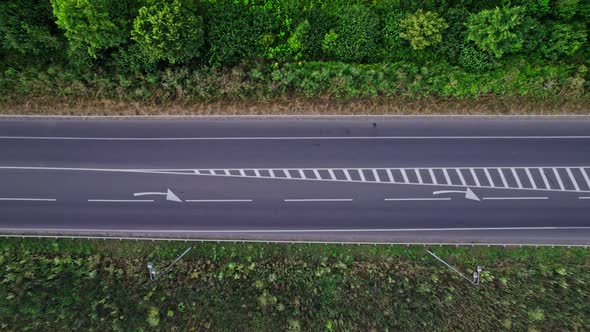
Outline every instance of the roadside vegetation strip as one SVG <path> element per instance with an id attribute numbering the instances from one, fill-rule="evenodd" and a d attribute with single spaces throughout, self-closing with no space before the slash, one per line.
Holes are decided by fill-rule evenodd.
<path id="1" fill-rule="evenodd" d="M 190 1 L 156 2 L 144 0 L 103 0 L 100 4 L 68 0 L 15 0 L 0 2 L 0 102 L 20 102 L 20 108 L 0 107 L 19 114 L 29 108 L 50 108 L 51 100 L 62 99 L 52 111 L 57 113 L 158 114 L 193 112 L 182 110 L 191 104 L 236 101 L 242 104 L 255 100 L 263 104 L 271 99 L 313 99 L 318 104 L 334 100 L 359 101 L 361 109 L 332 107 L 334 113 L 355 114 L 374 113 L 366 105 L 377 99 L 394 105 L 390 98 L 405 100 L 405 109 L 412 113 L 427 113 L 431 111 L 411 102 L 427 99 L 430 104 L 445 104 L 447 99 L 472 99 L 479 103 L 492 100 L 495 105 L 484 109 L 483 113 L 547 113 L 549 108 L 527 107 L 528 111 L 506 106 L 505 98 L 521 97 L 543 103 L 549 99 L 561 112 L 576 112 L 566 102 L 573 102 L 588 112 L 580 99 L 588 96 L 588 42 L 587 9 L 584 1 L 545 1 L 527 0 L 506 4 L 499 0 L 462 2 L 331 0 L 221 1 Z M 223 110 L 208 106 L 201 114 L 261 114 L 255 106 Z M 274 114 L 312 113 L 310 107 L 270 106 Z M 466 108 L 442 106 L 455 113 Z M 96 108 L 91 104 L 103 102 L 110 105 Z M 388 112 L 400 112 L 396 104 Z"/>
<path id="2" fill-rule="evenodd" d="M 0 323 L 3 330 L 45 330 L 91 328 L 95 330 L 263 330 L 267 331 L 366 330 L 587 330 L 590 326 L 587 300 L 590 295 L 590 250 L 581 248 L 472 248 L 430 247 L 431 251 L 468 276 L 479 265 L 483 267 L 481 286 L 475 287 L 432 257 L 420 246 L 394 246 L 283 244 L 252 244 L 65 240 L 7 239 L 0 241 Z M 193 249 L 174 265 L 170 271 L 153 282 L 149 279 L 147 261 L 152 262 L 157 271 L 162 271 L 190 245 Z"/>

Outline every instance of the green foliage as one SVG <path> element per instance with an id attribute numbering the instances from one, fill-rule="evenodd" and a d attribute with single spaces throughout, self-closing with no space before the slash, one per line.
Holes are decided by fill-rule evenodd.
<path id="1" fill-rule="evenodd" d="M 30 96 L 74 96 L 86 99 L 111 98 L 119 100 L 152 102 L 282 98 L 288 96 L 351 98 L 374 98 L 385 96 L 412 98 L 446 97 L 476 98 L 482 95 L 539 97 L 546 98 L 557 95 L 575 98 L 588 94 L 587 73 L 579 68 L 588 68 L 590 49 L 587 44 L 590 9 L 586 0 L 512 0 L 508 9 L 504 0 L 418 1 L 308 0 L 14 0 L 0 2 L 0 84 L 2 100 L 26 99 Z"/>
<path id="2" fill-rule="evenodd" d="M 587 34 L 583 24 L 579 23 L 573 24 L 555 24 L 553 27 L 548 40 L 543 43 L 542 50 L 543 54 L 547 57 L 554 60 L 566 56 L 571 56 L 581 49 L 584 44 L 587 43 Z"/>
<path id="3" fill-rule="evenodd" d="M 438 43 L 442 42 L 442 36 L 441 34 L 448 26 L 444 19 L 440 17 L 437 13 L 428 11 L 426 12 L 420 9 L 414 13 L 401 20 L 399 24 L 401 30 L 400 37 L 408 40 L 414 50 L 419 50 Z"/>
<path id="4" fill-rule="evenodd" d="M 203 18 L 199 16 L 194 3 L 186 0 L 171 0 L 165 1 L 151 0 L 148 5 L 140 8 L 139 14 L 135 20 L 132 36 L 142 48 L 144 52 L 158 60 L 165 60 L 172 64 L 198 57 L 199 51 L 204 43 Z"/>
<path id="5" fill-rule="evenodd" d="M 442 38 L 443 42 L 437 45 L 436 48 L 440 53 L 444 55 L 446 61 L 450 63 L 456 64 L 464 48 L 468 46 L 467 37 L 467 28 L 464 23 L 468 20 L 470 13 L 465 7 L 454 7 L 456 8 L 451 8 L 443 12 L 443 16 L 446 21 L 449 22 L 449 28 L 445 29 L 442 34 Z"/>
<path id="6" fill-rule="evenodd" d="M 460 54 L 458 63 L 465 69 L 470 72 L 480 73 L 494 69 L 497 65 L 496 61 L 492 55 L 484 51 L 478 49 L 471 45 L 465 45 Z"/>
<path id="7" fill-rule="evenodd" d="M 335 26 L 336 24 L 336 18 L 324 10 L 315 8 L 305 12 L 305 17 L 304 22 L 309 22 L 309 29 L 305 29 L 299 38 L 301 45 L 303 58 L 309 60 L 322 60 L 326 58 L 323 47 L 326 36 Z M 327 47 L 330 51 L 334 49 L 335 45 L 329 46 L 334 41 L 330 41 L 330 37 L 328 37 L 328 43 Z"/>
<path id="8" fill-rule="evenodd" d="M 385 59 L 389 61 L 398 61 L 405 58 L 404 55 L 407 54 L 406 49 L 406 41 L 399 36 L 402 32 L 400 25 L 401 20 L 405 18 L 405 13 L 397 11 L 391 11 L 386 14 L 384 21 L 383 31 L 382 31 L 384 47 L 386 54 Z"/>
<path id="9" fill-rule="evenodd" d="M 425 252 L 423 246 L 370 246 L 201 243 L 155 243 L 144 241 L 34 240 L 6 239 L 0 242 L 0 319 L 2 330 L 13 331 L 95 330 L 100 331 L 183 331 L 188 330 L 253 331 L 319 331 L 326 330 L 343 331 L 502 330 L 508 328 L 515 330 L 547 329 L 553 331 L 585 331 L 588 324 L 588 293 L 590 254 L 586 248 L 524 248 L 439 246 L 429 249 L 460 270 L 469 273 L 477 264 L 483 267 L 481 287 L 474 287 Z M 160 271 L 190 245 L 194 248 L 156 282 L 150 282 L 144 264 L 150 260 Z M 557 298 L 562 305 L 554 305 Z"/>
<path id="10" fill-rule="evenodd" d="M 57 19 L 56 24 L 63 29 L 72 49 L 85 49 L 91 56 L 96 58 L 99 51 L 119 46 L 128 42 L 130 35 L 132 17 L 125 17 L 129 12 L 133 12 L 133 8 L 136 4 L 136 0 L 123 0 L 119 1 L 103 0 L 52 0 L 53 12 Z"/>
<path id="11" fill-rule="evenodd" d="M 553 11 L 554 15 L 561 19 L 569 21 L 573 19 L 577 14 L 584 10 L 583 6 L 580 2 L 580 0 L 555 0 L 554 3 L 554 7 Z M 586 14 L 590 9 L 587 7 L 590 7 L 586 1 L 585 7 Z"/>
<path id="12" fill-rule="evenodd" d="M 378 43 L 380 39 L 380 35 L 379 18 L 366 7 L 361 5 L 356 5 L 342 9 L 339 15 L 337 24 L 334 31 L 338 38 L 332 41 L 333 46 L 327 49 L 332 49 L 337 59 L 344 62 L 357 62 L 357 63 L 374 61 L 378 57 L 379 49 Z"/>
<path id="13" fill-rule="evenodd" d="M 121 48 L 112 54 L 113 62 L 113 68 L 118 72 L 126 74 L 142 72 L 150 72 L 156 70 L 157 58 L 150 54 L 146 54 L 145 49 L 134 43 L 125 48 Z"/>
<path id="14" fill-rule="evenodd" d="M 501 58 L 504 54 L 511 53 L 518 51 L 522 48 L 526 29 L 524 22 L 524 8 L 520 7 L 505 7 L 499 8 L 497 7 L 492 10 L 484 10 L 470 17 L 467 23 L 468 29 L 468 39 L 475 42 L 478 47 L 483 50 L 494 54 L 497 58 Z"/>
<path id="15" fill-rule="evenodd" d="M 297 54 L 295 59 L 300 59 L 303 53 L 306 49 L 305 39 L 307 35 L 311 32 L 311 26 L 308 20 L 304 20 L 303 22 L 299 24 L 293 33 L 291 37 L 289 37 L 288 42 L 290 49 Z"/>
<path id="16" fill-rule="evenodd" d="M 18 52 L 20 56 L 27 55 L 34 59 L 36 57 L 41 57 L 45 61 L 55 57 L 63 46 L 63 42 L 62 37 L 55 24 L 50 1 L 44 0 L 12 0 L 0 2 L 0 40 L 2 48 Z"/>
<path id="17" fill-rule="evenodd" d="M 258 57 L 264 57 L 267 49 L 274 44 L 274 34 L 276 27 L 276 20 L 268 9 L 247 4 L 237 3 L 227 0 L 222 0 L 210 6 L 208 13 L 208 32 L 207 39 L 210 46 L 209 54 L 210 63 L 217 66 L 232 66 L 242 62 L 248 62 Z"/>

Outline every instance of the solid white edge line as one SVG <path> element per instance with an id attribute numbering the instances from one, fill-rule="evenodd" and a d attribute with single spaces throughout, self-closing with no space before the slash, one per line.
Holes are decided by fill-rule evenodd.
<path id="1" fill-rule="evenodd" d="M 550 198 L 546 197 L 484 197 L 481 199 L 486 200 L 546 200 Z"/>
<path id="2" fill-rule="evenodd" d="M 281 229 L 261 229 L 257 230 L 253 229 L 219 230 L 174 230 L 134 229 L 130 230 L 122 229 L 118 230 L 108 229 L 80 229 L 48 228 L 44 229 L 34 228 L 12 228 L 0 227 L 0 232 L 34 231 L 45 232 L 112 232 L 135 233 L 139 232 L 144 233 L 234 233 L 311 233 L 338 232 L 423 232 L 434 231 L 438 232 L 455 231 L 507 231 L 520 230 L 524 231 L 529 230 L 590 230 L 590 227 L 576 226 L 540 226 L 538 227 L 480 227 L 434 228 L 378 228 L 372 229 L 368 228 L 362 229 Z"/>
<path id="3" fill-rule="evenodd" d="M 57 199 L 40 198 L 0 198 L 0 201 L 38 201 L 55 202 L 56 200 Z"/>
<path id="4" fill-rule="evenodd" d="M 355 136 L 312 136 L 290 137 L 266 137 L 262 136 L 240 137 L 91 137 L 47 136 L 0 136 L 0 139 L 23 140 L 85 140 L 108 141 L 176 141 L 199 140 L 352 140 L 356 139 L 363 140 L 393 140 L 397 139 L 402 140 L 455 139 L 459 140 L 464 139 L 590 139 L 590 136 Z"/>
<path id="5" fill-rule="evenodd" d="M 24 238 L 47 239 L 72 239 L 95 240 L 115 240 L 138 241 L 165 241 L 186 242 L 217 243 L 239 243 L 294 244 L 320 244 L 325 245 L 329 244 L 340 245 L 378 245 L 431 246 L 469 246 L 473 247 L 478 246 L 525 247 L 565 247 L 569 248 L 573 247 L 588 248 L 590 245 L 584 244 L 546 243 L 526 243 L 462 242 L 399 242 L 385 241 L 381 242 L 359 241 L 317 241 L 311 240 L 307 241 L 297 240 L 279 240 L 247 239 L 209 239 L 187 238 L 128 237 L 106 236 L 44 235 L 18 234 L 0 234 L 0 237 L 9 238 Z"/>
<path id="6" fill-rule="evenodd" d="M 139 199 L 135 200 L 123 199 L 120 200 L 116 199 L 88 199 L 88 202 L 109 202 L 122 203 L 133 202 L 142 203 L 149 202 L 153 202 L 156 200 L 147 200 Z"/>
<path id="7" fill-rule="evenodd" d="M 186 199 L 188 200 L 184 200 L 184 202 L 193 202 L 197 203 L 204 202 L 202 203 L 215 202 L 251 202 L 254 200 L 250 199 L 201 199 L 203 200 L 196 199 L 192 199 L 194 200 Z"/>
<path id="8" fill-rule="evenodd" d="M 285 202 L 334 202 L 349 201 L 353 201 L 353 199 L 284 199 Z"/>
<path id="9" fill-rule="evenodd" d="M 578 197 L 578 199 L 590 199 L 590 196 L 586 197 Z"/>
<path id="10" fill-rule="evenodd" d="M 320 244 L 325 245 L 329 244 L 340 245 L 382 245 L 425 246 L 469 246 L 474 247 L 478 246 L 519 247 L 565 247 L 570 248 L 575 247 L 586 248 L 590 247 L 588 244 L 541 243 L 528 243 L 474 242 L 402 242 L 382 241 L 384 242 L 356 241 L 317 241 L 311 240 L 307 241 L 297 240 L 279 240 L 247 239 L 210 239 L 188 238 L 127 237 L 107 236 L 44 235 L 18 234 L 0 234 L 0 237 L 9 238 L 16 238 L 55 239 L 72 239 L 95 240 L 115 240 L 138 241 L 165 241 L 186 242 L 217 243 L 239 243 L 294 244 Z"/>
<path id="11" fill-rule="evenodd" d="M 384 201 L 447 201 L 451 200 L 451 198 L 385 198 Z"/>
<path id="12" fill-rule="evenodd" d="M 173 169 L 151 168 L 99 168 L 67 167 L 33 166 L 0 166 L 0 170 L 4 169 L 13 170 L 60 170 L 69 171 L 110 171 L 143 172 L 147 171 L 154 172 L 166 172 L 170 171 L 175 172 L 191 172 L 185 174 L 190 175 L 194 173 L 195 168 L 177 168 Z M 259 170 L 282 170 L 286 169 L 291 170 L 308 170 L 310 171 L 314 169 L 321 170 L 345 170 L 372 169 L 374 166 L 361 167 L 347 167 L 343 168 L 339 167 L 326 167 L 304 168 L 255 168 Z M 501 168 L 505 169 L 516 168 L 533 168 L 538 169 L 543 168 L 550 169 L 554 167 L 561 168 L 590 168 L 590 166 L 565 166 L 562 165 L 558 166 L 485 166 L 489 169 L 496 169 Z M 483 167 L 472 167 L 459 166 L 455 167 L 446 167 L 446 169 L 480 169 Z M 390 170 L 412 169 L 413 168 L 401 167 L 389 167 Z M 200 171 L 218 170 L 214 168 L 205 169 L 201 168 Z M 245 168 L 242 170 L 254 170 L 254 168 Z M 431 168 L 434 170 L 444 169 L 442 168 Z M 416 168 L 425 169 L 424 167 L 414 167 Z M 230 170 L 240 170 L 236 168 Z M 208 174 L 200 174 L 203 175 L 210 175 Z"/>
<path id="13" fill-rule="evenodd" d="M 39 169 L 65 171 L 82 171 L 105 172 L 112 172 L 146 174 L 196 176 L 220 176 L 222 175 L 204 174 L 197 175 L 190 173 L 184 173 L 180 171 L 154 170 L 110 169 L 96 169 L 74 168 L 34 167 L 4 167 L 0 166 L 0 169 L 16 169 L 39 170 Z M 481 185 L 476 188 L 489 189 L 508 190 L 533 191 L 556 192 L 565 192 L 586 193 L 590 192 L 590 190 L 580 191 L 569 190 L 549 189 L 515 188 L 512 187 L 508 188 L 504 188 L 484 186 Z M 329 180 L 320 180 L 304 178 L 305 179 L 295 178 L 289 179 L 281 178 L 277 178 L 273 180 L 284 180 L 291 181 L 289 180 L 308 181 L 323 181 L 336 182 Z M 397 182 L 393 184 L 417 186 L 433 186 L 433 184 L 422 184 Z M 446 185 L 440 184 L 437 186 L 464 188 L 464 186 L 458 185 Z M 226 177 L 245 178 L 252 178 L 251 176 L 243 177 L 236 175 L 230 175 Z M 350 183 L 367 183 L 357 180 L 351 180 Z M 383 182 L 379 183 L 374 181 L 375 184 L 381 184 L 392 185 L 389 183 Z M 471 187 L 475 188 L 477 187 L 473 186 Z"/>

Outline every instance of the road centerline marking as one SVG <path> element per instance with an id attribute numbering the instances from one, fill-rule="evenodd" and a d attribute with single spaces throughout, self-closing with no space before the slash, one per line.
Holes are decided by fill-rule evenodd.
<path id="1" fill-rule="evenodd" d="M 486 200 L 546 200 L 550 198 L 548 197 L 484 197 L 481 199 Z"/>
<path id="2" fill-rule="evenodd" d="M 450 198 L 447 197 L 443 198 L 385 198 L 384 201 L 448 201 L 452 199 Z"/>
<path id="3" fill-rule="evenodd" d="M 43 198 L 0 198 L 0 201 L 38 201 L 51 202 L 55 202 L 56 200 L 57 199 Z"/>
<path id="4" fill-rule="evenodd" d="M 353 199 L 352 198 L 348 199 L 349 198 L 345 199 L 284 199 L 285 202 L 344 202 L 353 201 Z"/>
<path id="5" fill-rule="evenodd" d="M 253 202 L 253 200 L 251 199 L 188 199 L 183 201 L 186 201 L 184 202 L 203 203 L 213 203 L 220 202 L 218 203 L 225 202 Z"/>
<path id="6" fill-rule="evenodd" d="M 133 199 L 135 200 L 129 199 L 88 199 L 88 202 L 102 202 L 109 203 L 107 202 L 120 203 L 142 203 L 153 202 L 156 200 L 144 199 Z"/>
<path id="7" fill-rule="evenodd" d="M 71 136 L 0 136 L 0 139 L 9 140 L 73 140 L 120 141 L 198 141 L 249 140 L 356 140 L 423 140 L 440 139 L 455 140 L 484 139 L 488 140 L 499 139 L 574 139 L 590 139 L 590 136 L 580 135 L 557 135 L 553 136 L 298 136 L 256 136 L 234 137 L 93 137 Z"/>

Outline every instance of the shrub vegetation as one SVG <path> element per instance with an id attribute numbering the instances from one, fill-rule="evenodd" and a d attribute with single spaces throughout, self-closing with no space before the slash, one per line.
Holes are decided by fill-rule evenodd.
<path id="1" fill-rule="evenodd" d="M 478 98 L 483 95 L 551 98 L 557 94 L 571 98 L 586 97 L 589 88 L 587 68 L 590 64 L 590 49 L 588 41 L 589 7 L 586 1 L 554 1 L 518 0 L 508 4 L 504 1 L 443 1 L 282 0 L 17 0 L 0 2 L 0 100 L 11 101 L 44 95 L 114 98 L 133 101 L 152 100 L 157 95 L 158 101 L 263 98 L 292 96 L 315 97 L 327 95 L 344 99 L 377 96 Z M 227 86 L 218 90 L 222 81 Z"/>
<path id="2" fill-rule="evenodd" d="M 0 329 L 8 331 L 44 331 L 67 330 L 116 331 L 450 331 L 587 331 L 590 327 L 590 273 L 590 256 L 587 248 L 473 248 L 435 247 L 430 249 L 468 276 L 479 265 L 483 267 L 480 286 L 476 287 L 427 254 L 422 246 L 372 246 L 185 243 L 72 240 L 28 240 L 4 239 L 0 245 Z M 150 282 L 146 265 L 149 260 L 160 273 L 190 245 L 194 248 L 156 282 Z"/>

